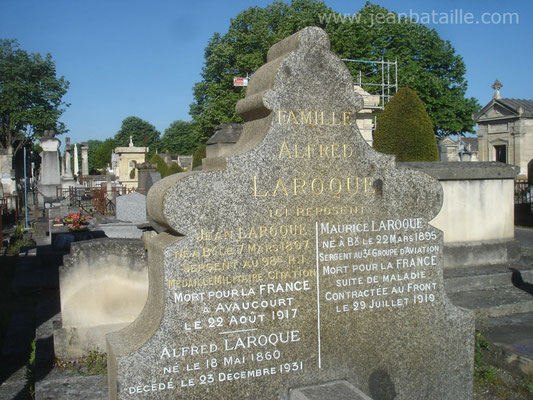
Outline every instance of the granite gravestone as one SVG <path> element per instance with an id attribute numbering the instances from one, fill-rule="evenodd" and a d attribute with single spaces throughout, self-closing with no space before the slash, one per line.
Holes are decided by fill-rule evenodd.
<path id="1" fill-rule="evenodd" d="M 139 223 L 147 221 L 146 208 L 146 196 L 140 193 L 134 192 L 129 194 L 120 196 L 116 198 L 116 220 L 121 221 L 134 222 Z"/>
<path id="2" fill-rule="evenodd" d="M 452 305 L 444 292 L 442 272 L 442 233 L 428 224 L 443 204 L 440 183 L 422 172 L 396 166 L 394 157 L 373 151 L 359 134 L 353 117 L 361 106 L 361 97 L 354 92 L 351 75 L 340 59 L 329 51 L 329 38 L 320 28 L 306 28 L 271 47 L 266 64 L 256 72 L 237 110 L 246 122 L 233 154 L 210 170 L 173 175 L 153 185 L 148 197 L 149 216 L 169 229 L 148 242 L 149 274 L 149 296 L 141 316 L 123 331 L 108 336 L 108 360 L 111 399 L 155 398 L 162 399 L 288 399 L 290 389 L 343 379 L 375 399 L 472 399 L 474 322 L 471 314 Z"/>

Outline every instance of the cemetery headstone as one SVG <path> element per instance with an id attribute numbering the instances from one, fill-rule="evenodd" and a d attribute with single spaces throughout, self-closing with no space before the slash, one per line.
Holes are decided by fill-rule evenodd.
<path id="1" fill-rule="evenodd" d="M 161 180 L 161 174 L 158 172 L 150 172 L 147 177 L 146 182 L 146 189 L 145 187 L 146 193 L 147 193 L 155 183 Z"/>
<path id="2" fill-rule="evenodd" d="M 44 203 L 44 198 L 57 198 L 57 186 L 61 185 L 59 156 L 58 149 L 61 143 L 55 136 L 55 131 L 45 131 L 39 143 L 42 149 L 41 158 L 40 176 L 38 185 L 39 191 L 39 202 L 42 206 Z"/>
<path id="3" fill-rule="evenodd" d="M 145 162 L 137 164 L 138 178 L 138 184 L 137 191 L 145 194 L 149 191 L 147 180 L 150 174 L 155 172 L 157 166 L 148 162 Z"/>
<path id="4" fill-rule="evenodd" d="M 72 171 L 71 164 L 71 151 L 70 138 L 67 137 L 65 143 L 64 160 L 62 164 L 64 166 L 64 170 L 62 176 L 61 175 L 62 187 L 63 189 L 67 189 L 71 187 L 76 185 Z"/>
<path id="5" fill-rule="evenodd" d="M 135 222 L 139 223 L 147 221 L 146 208 L 146 196 L 136 192 L 134 192 L 129 194 L 116 197 L 116 219 L 120 221 L 129 222 Z"/>
<path id="6" fill-rule="evenodd" d="M 88 160 L 88 144 L 89 143 L 85 142 L 81 144 L 81 148 L 82 168 L 82 175 L 85 176 L 89 175 Z"/>
<path id="7" fill-rule="evenodd" d="M 242 132 L 242 124 L 234 123 L 229 124 L 216 125 L 214 134 L 207 140 L 206 157 L 210 158 L 215 157 L 222 157 L 229 153 L 227 150 L 232 148 L 238 141 Z"/>
<path id="8" fill-rule="evenodd" d="M 393 157 L 373 151 L 359 133 L 353 117 L 362 105 L 361 97 L 353 91 L 352 77 L 343 62 L 329 50 L 329 37 L 320 28 L 306 28 L 271 47 L 266 64 L 256 72 L 236 110 L 245 121 L 241 138 L 221 168 L 174 175 L 155 183 L 148 196 L 149 216 L 169 230 L 148 241 L 149 289 L 148 301 L 138 319 L 121 331 L 108 336 L 108 368 L 111 399 L 157 398 L 162 399 L 288 399 L 290 390 L 343 379 L 373 399 L 471 399 L 473 387 L 473 315 L 452 305 L 445 294 L 442 273 L 443 234 L 428 223 L 439 211 L 443 202 L 441 184 L 422 172 L 397 166 Z"/>

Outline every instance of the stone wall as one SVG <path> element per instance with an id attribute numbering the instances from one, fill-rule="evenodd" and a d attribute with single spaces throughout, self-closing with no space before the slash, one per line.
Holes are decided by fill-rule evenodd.
<path id="1" fill-rule="evenodd" d="M 497 264 L 517 260 L 519 256 L 518 242 L 514 238 L 514 179 L 518 171 L 516 167 L 496 162 L 474 162 L 466 164 L 459 162 L 441 162 L 437 163 L 401 163 L 401 165 L 422 170 L 440 181 L 444 192 L 444 202 L 440 212 L 430 223 L 444 232 L 444 267 Z"/>

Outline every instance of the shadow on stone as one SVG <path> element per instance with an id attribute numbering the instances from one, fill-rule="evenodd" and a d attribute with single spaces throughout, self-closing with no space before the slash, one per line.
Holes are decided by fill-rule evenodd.
<path id="1" fill-rule="evenodd" d="M 532 295 L 533 295 L 533 284 L 526 282 L 523 280 L 521 272 L 519 270 L 512 268 L 509 269 L 512 271 L 512 275 L 511 279 L 512 283 L 515 287 L 528 293 Z"/>
<path id="2" fill-rule="evenodd" d="M 391 380 L 388 373 L 382 370 L 377 370 L 371 374 L 369 380 L 369 386 L 371 397 L 375 400 L 392 400 L 396 398 L 397 393 L 396 393 L 394 384 Z"/>

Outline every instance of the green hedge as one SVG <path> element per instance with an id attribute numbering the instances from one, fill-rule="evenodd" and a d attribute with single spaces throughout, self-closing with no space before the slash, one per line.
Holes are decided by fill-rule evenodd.
<path id="1" fill-rule="evenodd" d="M 434 131 L 434 127 L 423 103 L 415 91 L 409 88 L 405 87 L 399 89 L 387 104 L 377 120 L 377 125 L 374 137 L 374 148 L 383 153 L 396 155 L 396 159 L 401 162 L 414 161 L 439 161 L 438 147 Z"/>

